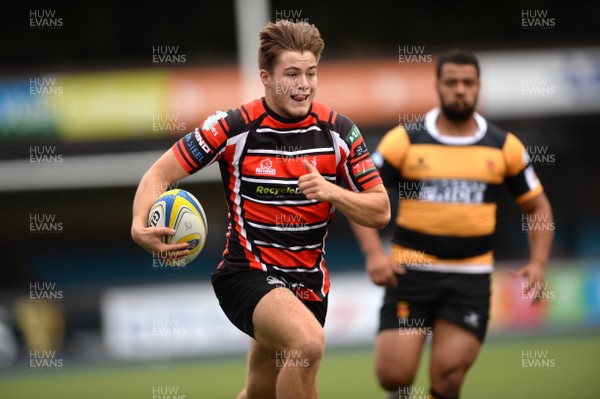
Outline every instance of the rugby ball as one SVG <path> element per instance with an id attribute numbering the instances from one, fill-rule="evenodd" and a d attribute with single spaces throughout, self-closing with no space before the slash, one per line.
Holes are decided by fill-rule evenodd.
<path id="1" fill-rule="evenodd" d="M 201 204 L 192 194 L 185 190 L 181 189 L 172 189 L 164 193 L 157 198 L 150 209 L 148 221 L 148 227 L 167 227 L 177 231 L 173 236 L 163 235 L 163 241 L 168 244 L 187 242 L 190 254 L 181 260 L 165 261 L 170 266 L 178 266 L 187 265 L 199 255 L 205 244 L 207 236 L 208 230 L 206 215 Z"/>

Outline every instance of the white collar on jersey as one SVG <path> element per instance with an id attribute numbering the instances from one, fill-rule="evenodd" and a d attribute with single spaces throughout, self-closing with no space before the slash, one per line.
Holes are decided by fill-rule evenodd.
<path id="1" fill-rule="evenodd" d="M 483 138 L 487 130 L 487 120 L 475 111 L 473 115 L 477 125 L 477 129 L 474 135 L 470 136 L 454 136 L 442 135 L 437 128 L 436 123 L 441 108 L 437 107 L 427 112 L 425 116 L 425 127 L 431 136 L 432 136 L 437 140 L 442 143 L 450 145 L 467 145 L 476 143 Z"/>

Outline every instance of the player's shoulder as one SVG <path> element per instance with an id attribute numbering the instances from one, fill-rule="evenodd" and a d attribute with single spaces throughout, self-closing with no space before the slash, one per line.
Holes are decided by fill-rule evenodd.
<path id="1" fill-rule="evenodd" d="M 515 134 L 492 123 L 488 123 L 488 127 L 486 135 L 482 141 L 485 141 L 485 145 L 499 149 L 502 153 L 507 164 L 507 175 L 514 175 L 526 166 L 526 153 L 524 145 L 521 141 Z"/>
<path id="2" fill-rule="evenodd" d="M 403 139 L 407 138 L 411 135 L 415 135 L 417 133 L 413 132 L 410 134 L 408 130 L 401 124 L 400 124 L 393 127 L 387 131 L 384 135 L 384 137 L 386 136 L 390 136 L 397 137 Z"/>
<path id="3" fill-rule="evenodd" d="M 403 125 L 397 125 L 385 133 L 378 144 L 376 152 L 380 153 L 385 159 L 401 159 L 403 154 L 405 153 L 412 142 L 407 131 Z"/>
<path id="4" fill-rule="evenodd" d="M 339 114 L 324 104 L 317 102 L 313 101 L 311 108 L 311 113 L 320 123 L 324 123 L 332 125 L 335 125 L 336 121 L 338 121 L 338 118 L 349 119 L 344 116 Z"/>
<path id="5" fill-rule="evenodd" d="M 515 133 L 508 130 L 504 129 L 493 123 L 488 122 L 488 126 L 486 135 L 483 139 L 487 141 L 486 145 L 500 149 L 501 149 L 505 152 L 516 152 L 521 153 L 524 147 L 523 143 Z"/>
<path id="6" fill-rule="evenodd" d="M 320 125 L 324 125 L 338 134 L 343 139 L 344 139 L 352 135 L 356 136 L 360 135 L 360 133 L 354 122 L 347 116 L 339 113 L 327 106 L 321 103 L 313 102 L 311 109 L 311 113 L 317 120 Z"/>
<path id="7" fill-rule="evenodd" d="M 403 125 L 399 124 L 390 129 L 385 133 L 381 139 L 380 144 L 383 144 L 385 146 L 397 147 L 398 146 L 407 147 L 415 141 L 415 137 L 417 137 L 417 133 L 408 131 Z M 423 136 L 422 132 L 420 136 Z"/>
<path id="8" fill-rule="evenodd" d="M 260 98 L 251 102 L 242 105 L 234 109 L 229 109 L 226 111 L 217 111 L 211 115 L 203 122 L 202 129 L 205 131 L 212 131 L 219 125 L 228 136 L 232 136 L 247 130 L 248 126 L 266 114 L 266 111 Z"/>
<path id="9" fill-rule="evenodd" d="M 501 149 L 505 146 L 508 135 L 508 132 L 504 129 L 486 119 L 485 118 L 485 122 L 487 126 L 485 135 L 479 144 L 489 146 L 489 147 Z M 484 117 L 478 116 L 482 119 Z"/>
<path id="10" fill-rule="evenodd" d="M 267 113 L 264 98 L 259 98 L 247 103 L 242 105 L 237 109 L 235 113 L 240 115 L 244 121 L 245 125 L 249 125 L 254 122 L 264 117 Z"/>

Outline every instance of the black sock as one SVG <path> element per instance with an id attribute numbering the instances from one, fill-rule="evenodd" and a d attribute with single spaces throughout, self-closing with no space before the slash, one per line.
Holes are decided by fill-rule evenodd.
<path id="1" fill-rule="evenodd" d="M 438 393 L 431 388 L 430 391 L 431 399 L 459 399 L 459 397 L 457 396 L 445 396 Z"/>

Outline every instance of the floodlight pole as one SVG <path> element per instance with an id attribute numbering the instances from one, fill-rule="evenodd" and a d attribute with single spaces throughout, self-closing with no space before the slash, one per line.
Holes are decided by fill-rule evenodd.
<path id="1" fill-rule="evenodd" d="M 259 71 L 257 63 L 257 56 L 259 44 L 258 33 L 265 25 L 269 19 L 269 0 L 234 0 L 236 23 L 238 54 L 238 63 L 242 81 L 242 88 L 241 93 L 243 103 L 247 102 L 264 95 L 259 78 Z"/>

